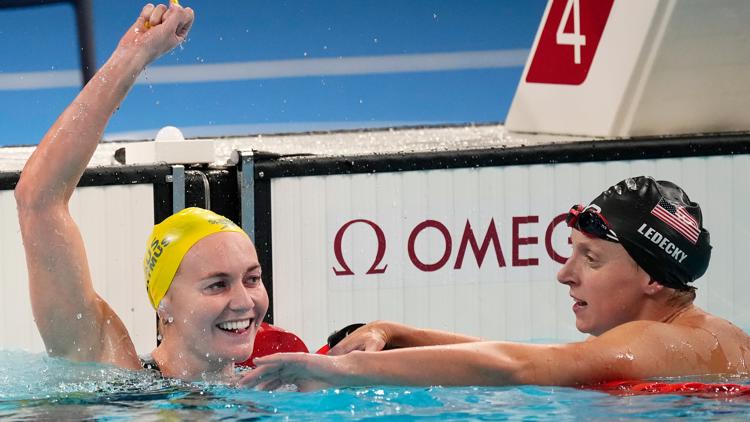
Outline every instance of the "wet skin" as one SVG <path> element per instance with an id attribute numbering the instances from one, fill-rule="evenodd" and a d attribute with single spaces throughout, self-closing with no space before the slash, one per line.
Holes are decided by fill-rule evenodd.
<path id="1" fill-rule="evenodd" d="M 233 232 L 221 232 L 207 236 L 192 246 L 183 259 L 168 292 L 160 304 L 158 311 L 162 320 L 172 322 L 163 325 L 163 340 L 153 355 L 166 375 L 190 379 L 201 378 L 203 372 L 220 372 L 227 376 L 232 376 L 232 362 L 241 362 L 249 358 L 258 326 L 267 312 L 269 301 L 267 293 L 261 279 L 261 271 L 254 245 L 245 234 Z M 179 356 L 176 360 L 168 357 Z"/>
<path id="2" fill-rule="evenodd" d="M 588 237 L 576 229 L 571 233 L 572 253 L 570 257 L 557 274 L 558 281 L 570 288 L 570 295 L 574 301 L 573 308 L 576 318 L 576 328 L 583 333 L 599 335 L 617 326 L 630 321 L 645 319 L 651 307 L 651 293 L 658 287 L 652 283 L 649 275 L 638 266 L 621 245 L 601 239 Z"/>

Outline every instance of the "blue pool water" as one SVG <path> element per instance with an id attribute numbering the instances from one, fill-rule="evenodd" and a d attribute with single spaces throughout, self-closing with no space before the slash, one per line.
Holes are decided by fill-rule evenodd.
<path id="1" fill-rule="evenodd" d="M 657 419 L 687 417 L 694 419 L 740 419 L 750 414 L 750 397 L 711 399 L 679 395 L 615 396 L 599 392 L 569 388 L 528 386 L 495 388 L 475 387 L 453 388 L 378 387 L 333 389 L 311 393 L 299 393 L 291 391 L 265 392 L 200 383 L 190 383 L 161 379 L 145 373 L 128 371 L 94 364 L 74 364 L 63 360 L 30 353 L 0 351 L 0 420 L 128 420 L 132 419 L 165 420 L 366 420 L 377 418 L 402 420 L 423 419 L 454 420 L 570 420 L 582 418 L 597 420 L 628 419 Z"/>

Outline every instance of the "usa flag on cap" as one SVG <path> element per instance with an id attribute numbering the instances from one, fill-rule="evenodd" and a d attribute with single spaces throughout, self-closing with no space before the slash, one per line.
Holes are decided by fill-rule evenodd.
<path id="1" fill-rule="evenodd" d="M 662 221 L 674 229 L 692 243 L 696 244 L 700 234 L 700 226 L 694 217 L 690 215 L 684 207 L 678 204 L 673 203 L 661 197 L 657 205 L 651 210 L 651 214 L 655 216 Z"/>

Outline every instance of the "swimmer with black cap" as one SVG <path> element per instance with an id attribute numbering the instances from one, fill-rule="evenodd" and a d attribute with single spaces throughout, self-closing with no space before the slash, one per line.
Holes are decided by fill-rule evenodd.
<path id="1" fill-rule="evenodd" d="M 415 328 L 387 321 L 371 322 L 351 333 L 330 351 L 328 356 L 283 354 L 256 359 L 257 368 L 242 379 L 243 385 L 266 389 L 293 382 L 302 390 L 347 385 L 505 385 L 522 384 L 576 386 L 615 380 L 714 374 L 729 375 L 749 375 L 746 362 L 750 361 L 750 337 L 728 321 L 709 314 L 693 304 L 695 289 L 690 284 L 706 272 L 711 252 L 709 233 L 704 227 L 700 208 L 675 184 L 646 177 L 626 179 L 608 189 L 586 206 L 576 205 L 568 212 L 567 221 L 571 228 L 572 255 L 558 272 L 558 281 L 569 288 L 578 330 L 591 335 L 586 341 L 566 344 L 529 344 L 486 340 L 454 333 Z"/>
<path id="2" fill-rule="evenodd" d="M 262 282 L 256 251 L 248 236 L 230 221 L 212 212 L 199 209 L 185 209 L 155 227 L 147 246 L 144 267 L 149 297 L 160 318 L 161 343 L 144 363 L 137 355 L 132 341 L 122 321 L 94 289 L 81 234 L 68 209 L 69 200 L 95 150 L 108 121 L 146 66 L 184 41 L 194 21 L 194 12 L 172 0 L 170 6 L 146 4 L 133 26 L 123 35 L 113 54 L 50 128 L 25 166 L 15 192 L 28 269 L 32 308 L 37 325 L 49 354 L 79 361 L 107 363 L 129 369 L 159 368 L 163 375 L 185 379 L 226 379 L 234 376 L 234 362 L 246 361 L 252 352 L 255 333 L 268 308 L 268 297 Z"/>

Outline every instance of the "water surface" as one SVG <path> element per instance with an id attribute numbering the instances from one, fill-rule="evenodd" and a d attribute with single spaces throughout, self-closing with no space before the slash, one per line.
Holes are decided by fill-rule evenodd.
<path id="1" fill-rule="evenodd" d="M 570 420 L 582 418 L 597 420 L 626 419 L 654 419 L 688 417 L 692 419 L 741 419 L 750 413 L 750 398 L 746 396 L 709 398 L 681 395 L 618 396 L 596 391 L 571 388 L 530 386 L 489 388 L 483 387 L 434 387 L 428 388 L 379 386 L 363 388 L 332 389 L 309 393 L 289 391 L 264 392 L 208 383 L 191 383 L 160 378 L 145 372 L 136 372 L 95 364 L 79 364 L 31 353 L 0 351 L 0 417 L 4 420 L 92 420 L 168 419 L 183 420 L 366 420 L 383 417 L 387 419 L 492 420 L 518 419 L 533 420 Z M 750 386 L 750 380 L 727 380 Z"/>

